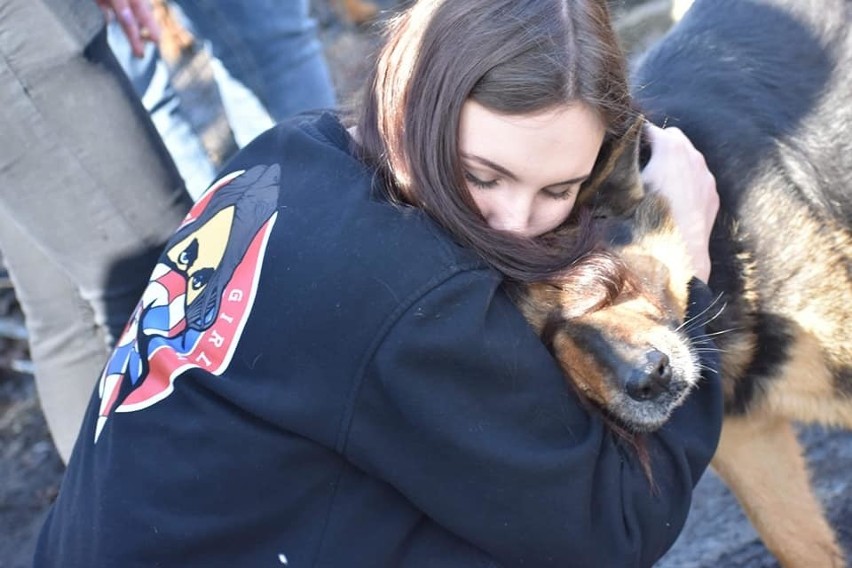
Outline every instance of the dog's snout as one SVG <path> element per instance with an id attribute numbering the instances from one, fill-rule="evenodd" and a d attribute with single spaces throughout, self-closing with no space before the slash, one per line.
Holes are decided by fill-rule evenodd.
<path id="1" fill-rule="evenodd" d="M 645 401 L 652 400 L 668 389 L 672 378 L 672 372 L 669 359 L 665 354 L 655 349 L 653 349 L 646 354 L 646 364 L 636 368 L 631 372 L 626 384 L 626 389 L 629 396 L 636 401 Z"/>

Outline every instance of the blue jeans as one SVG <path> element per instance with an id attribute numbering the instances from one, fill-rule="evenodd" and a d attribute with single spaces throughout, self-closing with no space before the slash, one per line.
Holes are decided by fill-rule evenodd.
<path id="1" fill-rule="evenodd" d="M 142 292 L 160 250 L 191 204 L 176 169 L 150 121 L 107 46 L 105 34 L 98 35 L 86 48 L 78 43 L 65 24 L 39 0 L 0 0 L 0 229 L 0 247 L 25 315 L 41 405 L 60 455 L 67 460 L 111 345 L 120 333 Z"/>
<path id="2" fill-rule="evenodd" d="M 278 121 L 303 111 L 335 106 L 334 90 L 318 36 L 315 21 L 309 17 L 309 0 L 174 0 L 186 16 L 195 35 L 209 42 L 213 55 L 220 60 L 230 75 L 250 89 L 265 107 L 273 118 Z"/>

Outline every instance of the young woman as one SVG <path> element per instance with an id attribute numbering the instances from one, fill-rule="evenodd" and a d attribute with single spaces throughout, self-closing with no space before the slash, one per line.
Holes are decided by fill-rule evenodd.
<path id="1" fill-rule="evenodd" d="M 603 0 L 421 0 L 392 23 L 387 45 L 376 62 L 358 122 L 349 129 L 333 114 L 296 119 L 267 132 L 236 157 L 168 244 L 143 299 L 99 385 L 58 498 L 39 540 L 35 566 L 650 566 L 673 543 L 686 518 L 691 491 L 715 450 L 721 422 L 721 388 L 712 373 L 647 445 L 657 488 L 652 490 L 637 459 L 569 390 L 557 365 L 502 289 L 503 281 L 554 277 L 568 268 L 582 244 L 554 237 L 553 229 L 588 218 L 573 205 L 581 192 L 594 190 L 596 176 L 637 118 L 629 103 L 624 68 Z M 675 210 L 696 256 L 696 276 L 707 279 L 707 241 L 716 207 L 713 179 L 682 134 L 652 130 L 654 157 L 647 169 L 648 182 L 673 195 Z M 697 281 L 693 301 L 697 312 L 708 306 L 708 290 Z"/>

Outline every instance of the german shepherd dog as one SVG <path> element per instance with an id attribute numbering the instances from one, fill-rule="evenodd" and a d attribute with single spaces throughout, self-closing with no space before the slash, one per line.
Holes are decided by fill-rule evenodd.
<path id="1" fill-rule="evenodd" d="M 702 318 L 721 356 L 726 416 L 713 467 L 737 497 L 769 550 L 787 567 L 845 566 L 844 557 L 811 487 L 792 421 L 804 421 L 852 429 L 852 349 L 847 335 L 852 322 L 852 0 L 697 0 L 685 17 L 640 62 L 634 76 L 634 96 L 652 122 L 680 127 L 703 154 L 716 179 L 721 204 L 710 246 L 712 269 L 709 285 L 720 298 Z M 520 308 L 554 353 L 575 387 L 622 428 L 640 434 L 660 427 L 699 378 L 698 355 L 703 346 L 691 344 L 684 333 L 689 263 L 663 198 L 644 192 L 639 176 L 639 144 L 632 142 L 594 198 L 608 251 L 621 260 L 632 276 L 600 310 L 572 312 L 572 286 L 530 285 L 521 290 Z"/>

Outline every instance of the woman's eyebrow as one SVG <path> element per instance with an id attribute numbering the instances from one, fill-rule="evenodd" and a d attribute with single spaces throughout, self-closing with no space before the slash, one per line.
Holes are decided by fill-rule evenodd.
<path id="1" fill-rule="evenodd" d="M 467 159 L 476 161 L 487 167 L 504 175 L 514 181 L 519 179 L 512 172 L 501 166 L 485 158 L 475 155 L 465 153 L 461 153 L 462 157 Z"/>
<path id="2" fill-rule="evenodd" d="M 509 178 L 514 181 L 518 181 L 518 178 L 511 171 L 485 158 L 473 154 L 461 153 L 463 158 L 475 161 Z M 563 185 L 571 185 L 584 182 L 592 175 L 590 173 L 567 180 L 548 185 L 545 189 L 548 188 Z"/>

